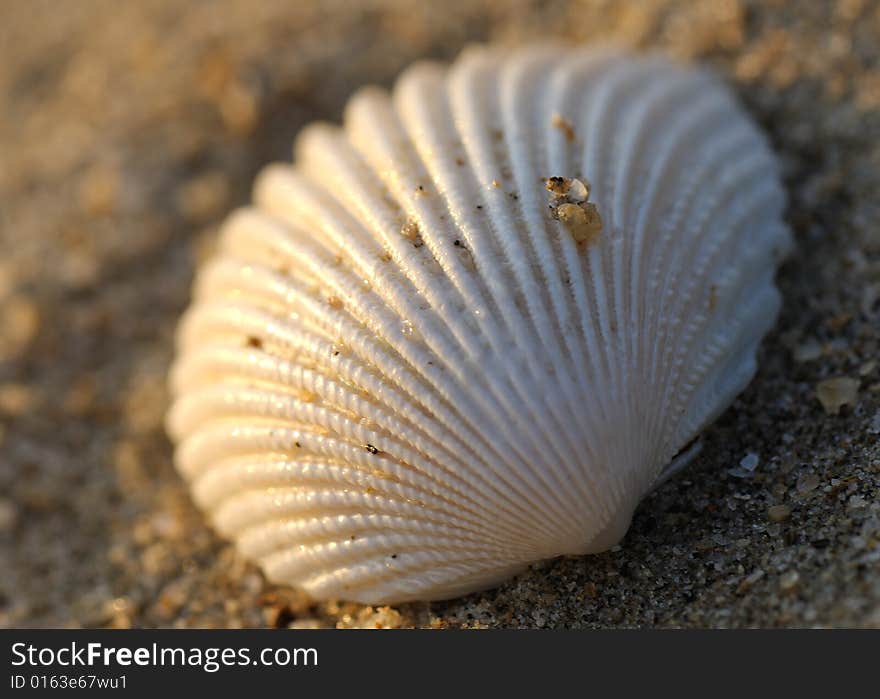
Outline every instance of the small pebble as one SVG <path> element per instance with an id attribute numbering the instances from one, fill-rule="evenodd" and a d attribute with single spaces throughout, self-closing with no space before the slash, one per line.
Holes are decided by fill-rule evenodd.
<path id="1" fill-rule="evenodd" d="M 805 362 L 817 359 L 822 356 L 822 347 L 816 340 L 810 339 L 795 348 L 793 353 L 793 357 L 796 362 Z"/>
<path id="2" fill-rule="evenodd" d="M 578 179 L 572 179 L 570 188 L 567 196 L 569 201 L 573 203 L 583 203 L 589 199 L 590 191 L 587 185 Z"/>
<path id="3" fill-rule="evenodd" d="M 756 469 L 758 465 L 760 460 L 758 455 L 750 451 L 739 463 L 740 467 L 747 471 L 752 472 Z"/>
<path id="4" fill-rule="evenodd" d="M 847 503 L 847 508 L 852 509 L 859 510 L 868 507 L 868 502 L 863 496 L 859 495 L 852 495 L 849 499 Z"/>
<path id="5" fill-rule="evenodd" d="M 280 603 L 267 607 L 262 610 L 264 622 L 266 626 L 273 628 L 278 628 L 287 626 L 291 617 L 291 612 L 286 604 Z"/>
<path id="6" fill-rule="evenodd" d="M 762 579 L 765 575 L 764 571 L 761 569 L 757 569 L 740 582 L 737 588 L 737 592 L 741 594 L 745 592 L 749 589 L 756 583 Z"/>
<path id="7" fill-rule="evenodd" d="M 729 475 L 739 478 L 750 478 L 759 464 L 761 458 L 756 454 L 750 451 L 740 460 L 737 467 L 728 470 Z"/>
<path id="8" fill-rule="evenodd" d="M 26 384 L 12 383 L 0 385 L 0 413 L 10 416 L 14 416 L 18 417 L 23 415 L 30 409 L 33 404 L 35 399 L 34 392 L 31 386 Z"/>
<path id="9" fill-rule="evenodd" d="M 224 174 L 219 172 L 208 172 L 189 180 L 178 189 L 176 194 L 177 206 L 186 219 L 195 223 L 204 223 L 213 217 L 222 213 L 226 206 L 229 195 L 229 184 Z"/>
<path id="10" fill-rule="evenodd" d="M 40 328 L 40 316 L 38 306 L 25 296 L 17 295 L 0 300 L 0 357 L 0 361 L 12 360 L 25 351 L 35 338 Z"/>
<path id="11" fill-rule="evenodd" d="M 238 135 L 245 135 L 251 133 L 258 122 L 259 116 L 259 96 L 252 86 L 244 82 L 236 81 L 229 86 L 221 98 L 219 105 L 221 116 L 225 125 L 231 133 Z"/>
<path id="12" fill-rule="evenodd" d="M 80 186 L 79 197 L 80 206 L 83 212 L 91 216 L 103 216 L 112 213 L 116 207 L 118 202 L 120 186 L 120 175 L 116 168 L 105 164 L 99 164 L 94 166 L 85 174 Z"/>
<path id="13" fill-rule="evenodd" d="M 796 588 L 800 579 L 799 573 L 796 571 L 788 571 L 780 577 L 779 586 L 782 591 L 787 592 L 791 591 Z"/>
<path id="14" fill-rule="evenodd" d="M 789 520 L 791 513 L 791 509 L 785 505 L 775 505 L 768 508 L 767 514 L 769 519 L 774 522 L 783 522 Z"/>
<path id="15" fill-rule="evenodd" d="M 287 626 L 288 629 L 304 629 L 308 630 L 329 628 L 322 622 L 318 619 L 298 619 L 290 622 Z"/>
<path id="16" fill-rule="evenodd" d="M 263 587 L 263 579 L 259 574 L 251 573 L 244 578 L 242 582 L 242 586 L 245 591 L 250 594 L 256 594 L 262 591 Z"/>
<path id="17" fill-rule="evenodd" d="M 12 530 L 18 518 L 18 509 L 14 502 L 8 499 L 4 498 L 0 500 L 0 534 Z"/>
<path id="18" fill-rule="evenodd" d="M 85 417 L 94 406 L 97 395 L 97 386 L 93 375 L 82 375 L 75 381 L 67 392 L 62 403 L 65 412 L 78 417 Z"/>
<path id="19" fill-rule="evenodd" d="M 595 205 L 591 204 L 578 205 L 570 203 L 563 203 L 556 210 L 557 219 L 562 222 L 571 234 L 576 243 L 589 243 L 597 237 L 601 230 L 601 220 Z"/>
<path id="20" fill-rule="evenodd" d="M 804 494 L 815 490 L 820 484 L 820 479 L 815 474 L 809 473 L 799 477 L 796 487 L 798 493 Z"/>
<path id="21" fill-rule="evenodd" d="M 174 568 L 175 563 L 167 546 L 163 543 L 156 543 L 147 547 L 140 556 L 140 564 L 144 572 L 151 577 L 158 577 L 166 574 Z"/>
<path id="22" fill-rule="evenodd" d="M 860 384 L 859 380 L 843 377 L 839 377 L 820 381 L 816 387 L 816 394 L 827 415 L 835 415 L 839 414 L 841 407 L 854 404 L 857 399 L 858 389 Z"/>

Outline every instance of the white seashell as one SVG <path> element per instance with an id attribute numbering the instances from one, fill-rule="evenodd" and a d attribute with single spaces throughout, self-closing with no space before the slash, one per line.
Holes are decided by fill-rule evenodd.
<path id="1" fill-rule="evenodd" d="M 538 559 L 605 550 L 622 539 L 639 499 L 694 453 L 693 440 L 752 379 L 757 346 L 777 315 L 781 299 L 772 282 L 776 266 L 790 245 L 776 163 L 764 139 L 725 87 L 708 73 L 675 66 L 657 57 L 630 57 L 608 50 L 573 50 L 542 46 L 506 53 L 490 49 L 470 49 L 450 68 L 423 62 L 404 72 L 391 95 L 369 87 L 350 100 L 343 129 L 321 124 L 308 127 L 298 140 L 295 165 L 270 165 L 257 179 L 254 207 L 235 212 L 225 224 L 219 254 L 198 273 L 194 302 L 182 321 L 172 382 L 175 401 L 167 422 L 177 444 L 176 463 L 215 525 L 274 580 L 298 585 L 317 598 L 342 598 L 370 603 L 450 597 L 493 585 Z M 547 191 L 551 176 L 571 181 L 565 193 Z"/>

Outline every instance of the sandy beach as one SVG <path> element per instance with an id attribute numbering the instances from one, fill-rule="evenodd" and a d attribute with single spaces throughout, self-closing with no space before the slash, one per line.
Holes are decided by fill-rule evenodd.
<path id="1" fill-rule="evenodd" d="M 300 2 L 235 0 L 181 3 L 170 0 L 53 2 L 38 0 L 0 6 L 0 465 L 0 627 L 541 627 L 880 627 L 880 3 L 867 0 L 792 2 L 757 0 L 606 2 Z M 194 269 L 212 250 L 218 225 L 229 211 L 248 202 L 253 177 L 266 162 L 290 159 L 292 139 L 311 120 L 339 121 L 347 96 L 366 83 L 390 86 L 400 70 L 419 58 L 450 60 L 469 42 L 523 43 L 548 36 L 575 43 L 612 40 L 641 49 L 655 48 L 716 69 L 767 134 L 782 163 L 796 250 L 778 275 L 785 305 L 776 328 L 762 345 L 757 378 L 704 436 L 704 448 L 695 463 L 644 500 L 623 543 L 605 554 L 542 563 L 494 590 L 450 601 L 375 608 L 343 603 L 311 603 L 294 590 L 272 585 L 209 528 L 176 472 L 163 424 L 175 325 L 189 298 Z M 823 381 L 851 378 L 836 415 Z"/>

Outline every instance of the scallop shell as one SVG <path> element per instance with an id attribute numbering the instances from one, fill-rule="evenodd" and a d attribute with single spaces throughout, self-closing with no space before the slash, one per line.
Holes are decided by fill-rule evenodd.
<path id="1" fill-rule="evenodd" d="M 295 165 L 271 164 L 257 179 L 253 206 L 234 212 L 223 227 L 219 252 L 198 272 L 193 303 L 180 324 L 172 384 L 175 400 L 168 419 L 179 468 L 217 529 L 262 566 L 270 579 L 299 586 L 316 598 L 342 598 L 368 603 L 445 598 L 488 587 L 542 558 L 602 551 L 622 539 L 639 499 L 694 452 L 694 439 L 752 379 L 757 347 L 781 305 L 772 277 L 790 244 L 777 165 L 764 138 L 717 77 L 652 56 L 635 57 L 609 49 L 579 50 L 542 46 L 507 52 L 484 47 L 467 51 L 450 67 L 421 62 L 403 73 L 391 94 L 377 88 L 363 89 L 347 105 L 344 128 L 312 124 L 297 139 Z"/>

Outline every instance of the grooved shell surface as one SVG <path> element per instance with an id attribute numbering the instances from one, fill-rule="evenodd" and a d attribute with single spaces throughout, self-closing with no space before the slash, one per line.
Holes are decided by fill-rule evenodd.
<path id="1" fill-rule="evenodd" d="M 253 206 L 233 213 L 223 227 L 219 252 L 198 272 L 193 303 L 180 324 L 168 428 L 177 445 L 176 463 L 216 527 L 277 581 L 298 585 L 317 598 L 336 597 L 370 603 L 450 597 L 492 585 L 540 558 L 605 550 L 622 538 L 639 500 L 681 460 L 698 433 L 732 401 L 754 376 L 756 347 L 775 319 L 780 301 L 772 277 L 789 244 L 776 162 L 764 139 L 726 88 L 710 74 L 651 57 L 543 46 L 513 51 L 469 49 L 451 67 L 419 63 L 402 74 L 391 95 L 377 88 L 362 89 L 348 104 L 343 129 L 320 123 L 306 128 L 297 141 L 294 165 L 269 165 L 257 180 Z M 586 185 L 602 230 L 583 235 L 563 218 L 547 182 L 553 176 Z"/>

